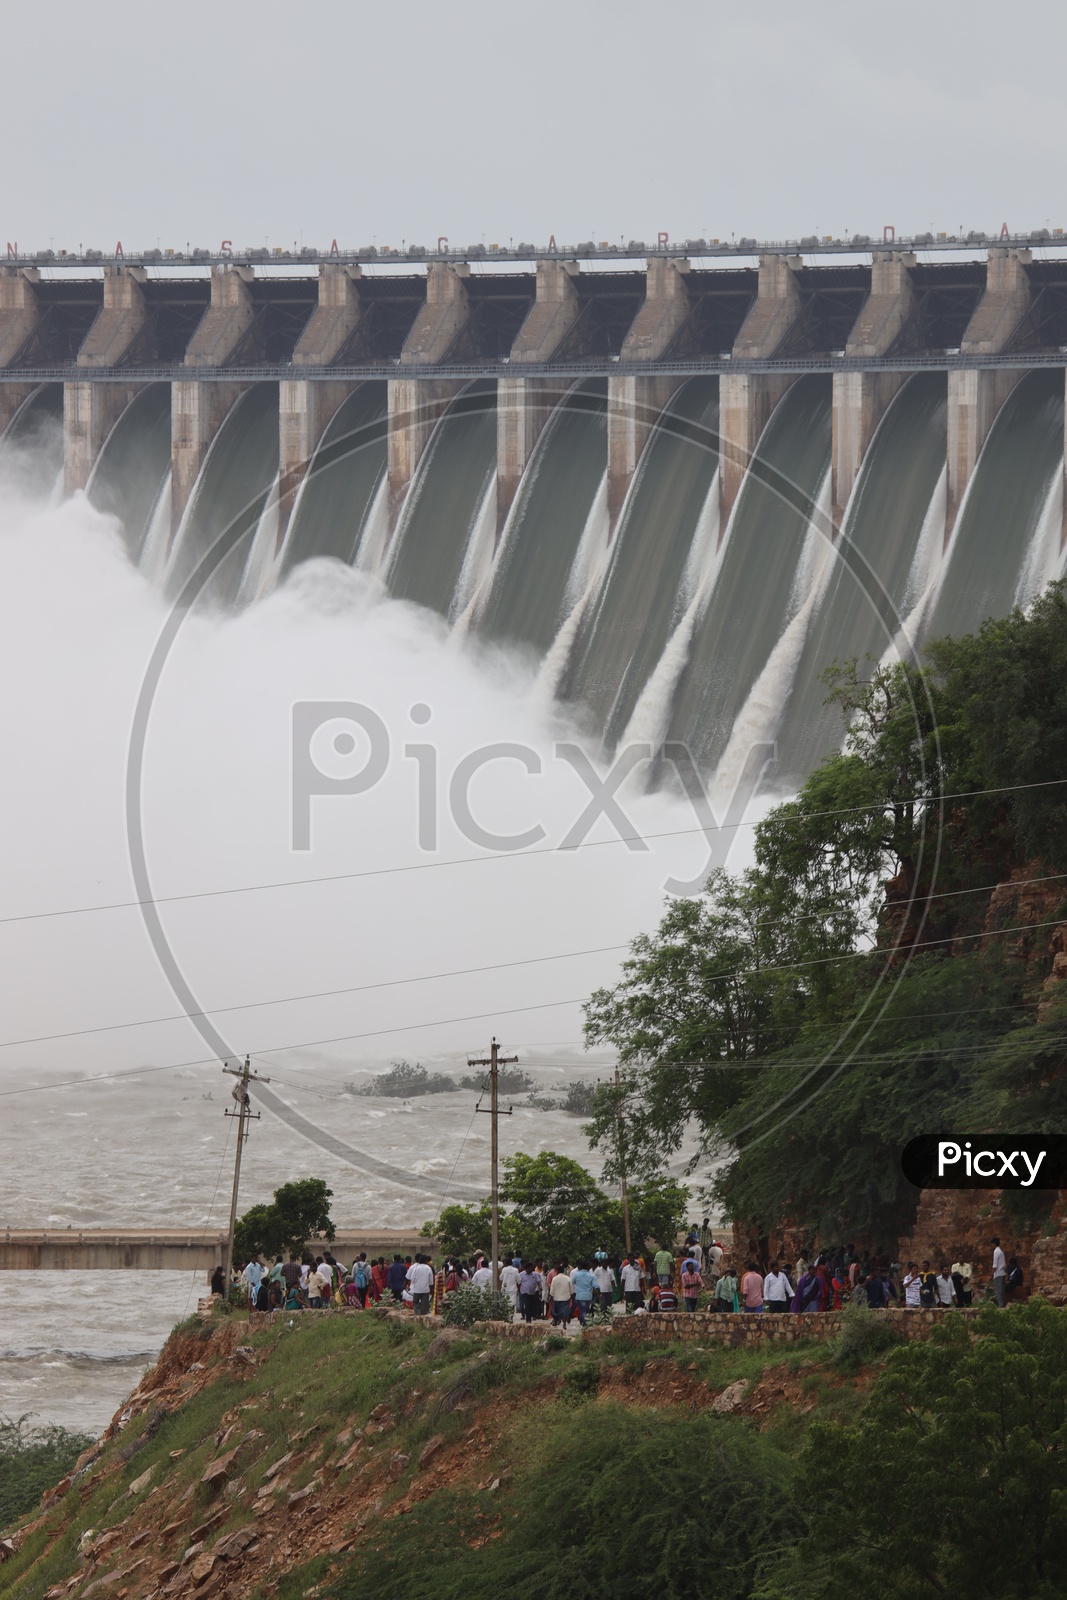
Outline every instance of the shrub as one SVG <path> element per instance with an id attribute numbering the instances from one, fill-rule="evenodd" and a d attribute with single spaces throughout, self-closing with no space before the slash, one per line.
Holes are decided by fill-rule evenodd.
<path id="1" fill-rule="evenodd" d="M 91 1437 L 70 1432 L 58 1426 L 31 1428 L 25 1416 L 16 1420 L 0 1417 L 0 1530 L 37 1505 L 43 1493 L 71 1471 L 79 1455 L 93 1442 Z"/>
<path id="2" fill-rule="evenodd" d="M 1007 1189 L 1001 1193 L 1001 1208 L 1005 1216 L 1010 1219 L 1017 1231 L 1027 1231 L 1047 1222 L 1057 1197 L 1057 1190 Z"/>
<path id="3" fill-rule="evenodd" d="M 510 1298 L 505 1294 L 467 1284 L 453 1291 L 445 1301 L 442 1319 L 446 1326 L 468 1328 L 478 1321 L 501 1321 L 510 1323 L 513 1319 L 513 1309 Z"/>
<path id="4" fill-rule="evenodd" d="M 518 1068 L 503 1067 L 498 1069 L 498 1093 L 503 1096 L 512 1096 L 524 1093 L 533 1088 L 534 1080 L 529 1074 Z M 484 1073 L 464 1076 L 459 1081 L 459 1088 L 479 1093 L 488 1086 L 488 1075 Z"/>
<path id="5" fill-rule="evenodd" d="M 561 1386 L 560 1399 L 572 1404 L 579 1404 L 596 1397 L 599 1388 L 600 1370 L 598 1363 L 591 1360 L 580 1360 L 575 1363 L 565 1375 Z"/>
<path id="6" fill-rule="evenodd" d="M 431 1074 L 420 1064 L 400 1061 L 393 1063 L 389 1071 L 377 1075 L 368 1082 L 361 1085 L 350 1083 L 345 1085 L 345 1092 L 362 1097 L 381 1097 L 404 1098 L 455 1091 L 458 1085 L 451 1077 L 441 1074 Z"/>
<path id="7" fill-rule="evenodd" d="M 838 1367 L 855 1368 L 864 1365 L 885 1353 L 900 1341 L 896 1331 L 878 1312 L 859 1304 L 849 1304 L 842 1312 L 842 1330 L 832 1345 L 832 1360 Z"/>
<path id="8" fill-rule="evenodd" d="M 791 1504 L 792 1463 L 771 1441 L 734 1419 L 705 1414 L 681 1417 L 605 1404 L 586 1408 L 578 1426 L 569 1410 L 549 1407 L 532 1425 L 528 1418 L 518 1424 L 516 1479 L 490 1521 L 484 1496 L 455 1494 L 443 1505 L 437 1495 L 413 1505 L 407 1515 L 374 1528 L 329 1594 L 354 1598 L 370 1591 L 380 1600 L 400 1600 L 412 1593 L 412 1578 L 432 1548 L 434 1600 L 469 1600 L 473 1596 L 521 1593 L 525 1600 L 607 1600 L 611 1596 L 662 1596 L 669 1600 L 744 1600 L 753 1595 L 765 1569 L 795 1545 L 803 1526 Z"/>
<path id="9" fill-rule="evenodd" d="M 584 1080 L 572 1080 L 567 1086 L 565 1096 L 562 1102 L 562 1109 L 571 1114 L 588 1117 L 593 1113 L 598 1087 L 597 1083 Z"/>
<path id="10" fill-rule="evenodd" d="M 1067 1453 L 1063 1448 L 1067 1419 L 1067 1316 L 1036 1297 L 1004 1311 L 985 1308 L 974 1326 L 951 1314 L 932 1328 L 930 1339 L 910 1341 L 894 1352 L 875 1381 L 862 1414 L 848 1425 L 814 1422 L 801 1461 L 800 1502 L 810 1529 L 768 1592 L 784 1600 L 842 1600 L 867 1587 L 872 1571 L 884 1600 L 910 1600 L 919 1595 L 967 1596 L 969 1600 L 1057 1600 L 1063 1593 L 1063 1553 L 1067 1546 Z"/>

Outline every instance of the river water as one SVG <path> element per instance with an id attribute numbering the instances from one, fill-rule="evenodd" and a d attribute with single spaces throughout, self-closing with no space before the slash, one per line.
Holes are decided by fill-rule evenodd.
<path id="1" fill-rule="evenodd" d="M 8 1227 L 86 1228 L 116 1227 L 223 1228 L 228 1213 L 233 1152 L 232 1121 L 223 1117 L 230 1082 L 217 1067 L 202 1066 L 140 1078 L 75 1083 L 53 1092 L 12 1097 L 5 1108 L 10 1144 L 0 1181 L 0 1222 Z M 356 1169 L 299 1136 L 268 1110 L 253 1125 L 243 1159 L 241 1208 L 270 1198 L 278 1184 L 314 1173 L 324 1176 L 333 1191 L 332 1214 L 340 1225 L 405 1228 L 433 1220 L 450 1195 L 489 1190 L 489 1118 L 475 1113 L 477 1095 L 467 1090 L 402 1100 L 344 1094 L 344 1081 L 367 1082 L 372 1074 L 324 1063 L 305 1069 L 288 1067 L 271 1085 L 300 1116 L 376 1158 L 421 1176 L 408 1189 Z M 0 1413 L 92 1432 L 104 1427 L 160 1348 L 173 1324 L 191 1312 L 207 1287 L 203 1274 L 165 1271 L 16 1271 L 0 1273 Z M 598 1174 L 602 1163 L 586 1146 L 580 1117 L 524 1105 L 520 1096 L 511 1116 L 500 1118 L 500 1154 L 552 1150 L 569 1155 Z M 535 1072 L 539 1093 L 551 1096 L 575 1076 L 596 1077 L 584 1061 L 580 1068 L 549 1064 Z M 440 1060 L 435 1069 L 459 1073 L 456 1061 Z"/>
<path id="2" fill-rule="evenodd" d="M 27 1414 L 30 1424 L 57 1423 L 74 1431 L 98 1434 L 153 1360 L 174 1323 L 195 1308 L 197 1296 L 204 1291 L 199 1275 L 179 1272 L 76 1272 L 27 1271 L 0 1274 L 0 1415 L 16 1419 Z"/>

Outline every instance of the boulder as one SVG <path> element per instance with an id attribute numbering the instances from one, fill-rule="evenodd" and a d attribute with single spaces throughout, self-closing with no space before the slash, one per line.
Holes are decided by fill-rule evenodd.
<path id="1" fill-rule="evenodd" d="M 712 1409 L 715 1413 L 724 1414 L 735 1411 L 740 1405 L 748 1388 L 748 1379 L 740 1379 L 728 1386 L 713 1402 Z"/>
<path id="2" fill-rule="evenodd" d="M 217 1484 L 226 1478 L 232 1470 L 239 1450 L 235 1447 L 208 1465 L 203 1474 L 200 1481 L 206 1485 Z"/>

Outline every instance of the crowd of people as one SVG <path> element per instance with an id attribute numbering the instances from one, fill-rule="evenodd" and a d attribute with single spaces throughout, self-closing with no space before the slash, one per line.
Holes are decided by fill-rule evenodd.
<path id="1" fill-rule="evenodd" d="M 986 1297 L 1002 1307 L 1023 1288 L 1023 1275 L 1016 1256 L 1006 1257 L 998 1238 L 993 1238 L 990 1278 L 979 1282 L 969 1261 L 893 1263 L 879 1247 L 873 1252 L 842 1247 L 792 1261 L 733 1261 L 706 1219 L 701 1229 L 691 1229 L 683 1249 L 662 1247 L 649 1257 L 633 1251 L 616 1258 L 601 1251 L 575 1262 L 513 1259 L 498 1264 L 498 1286 L 517 1320 L 584 1324 L 597 1315 L 709 1311 L 727 1314 L 824 1312 L 856 1303 L 877 1310 L 898 1305 L 908 1309 L 967 1307 Z M 492 1287 L 492 1270 L 483 1253 L 465 1261 L 449 1256 L 439 1267 L 425 1254 L 371 1258 L 363 1251 L 347 1269 L 327 1250 L 320 1255 L 280 1256 L 268 1266 L 257 1257 L 233 1268 L 230 1289 L 257 1310 L 304 1310 L 336 1305 L 362 1308 L 382 1302 L 408 1308 L 415 1316 L 441 1312 L 448 1296 L 468 1284 L 483 1290 Z M 212 1293 L 222 1295 L 226 1283 L 221 1265 L 212 1276 Z"/>

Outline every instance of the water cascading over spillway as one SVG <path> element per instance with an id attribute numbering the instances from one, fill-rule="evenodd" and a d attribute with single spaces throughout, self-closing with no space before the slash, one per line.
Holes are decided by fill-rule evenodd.
<path id="1" fill-rule="evenodd" d="M 908 598 L 908 586 L 923 521 L 944 470 L 946 451 L 946 380 L 944 374 L 914 375 L 891 402 L 866 454 L 834 552 L 832 569 L 805 643 L 780 730 L 777 780 L 794 787 L 841 742 L 840 709 L 825 704 L 827 689 L 821 675 L 835 661 L 881 659 L 896 636 Z"/>
<path id="2" fill-rule="evenodd" d="M 831 386 L 828 378 L 809 376 L 796 381 L 779 403 L 766 426 L 743 483 L 726 534 L 719 570 L 705 611 L 695 631 L 689 657 L 678 683 L 670 725 L 670 738 L 686 744 L 700 767 L 714 771 L 726 747 L 733 725 L 797 605 L 797 573 L 818 496 L 829 470 L 831 446 Z"/>
<path id="3" fill-rule="evenodd" d="M 1038 370 L 1024 376 L 1009 395 L 995 421 L 981 453 L 959 514 L 937 600 L 923 630 L 927 639 L 973 632 L 987 617 L 1003 617 L 1011 611 L 1030 543 L 1037 533 L 1054 475 L 1063 471 L 1064 429 L 1064 379 L 1062 371 Z"/>
<path id="4" fill-rule="evenodd" d="M 152 384 L 128 404 L 109 434 L 91 473 L 86 493 L 95 508 L 116 516 L 122 524 L 132 559 L 139 561 L 149 525 L 171 462 L 171 397 L 170 384 Z"/>
<path id="5" fill-rule="evenodd" d="M 387 395 L 385 382 L 372 381 L 362 384 L 344 401 L 325 430 L 298 495 L 280 558 L 282 575 L 302 561 L 316 557 L 333 557 L 349 564 L 354 561 L 367 518 L 387 471 Z"/>
<path id="6" fill-rule="evenodd" d="M 43 496 L 51 492 L 63 470 L 64 452 L 63 429 L 63 386 L 59 384 L 46 384 L 35 390 L 18 409 L 4 432 L 2 443 L 5 454 L 16 467 L 19 480 L 27 492 L 35 496 Z"/>
<path id="7" fill-rule="evenodd" d="M 1019 380 L 994 420 L 947 545 L 944 537 L 948 392 L 945 374 L 921 371 L 902 384 L 874 432 L 838 535 L 828 521 L 832 381 L 822 373 L 796 379 L 770 416 L 721 538 L 718 517 L 718 378 L 703 375 L 682 382 L 649 436 L 610 540 L 607 509 L 607 381 L 583 378 L 560 399 L 539 437 L 497 543 L 495 382 L 473 382 L 450 402 L 426 445 L 389 541 L 387 382 L 375 377 L 347 395 L 322 436 L 279 543 L 277 384 L 253 382 L 230 408 L 207 453 L 176 533 L 172 535 L 170 386 L 149 384 L 126 407 L 105 440 L 86 489 L 91 502 L 123 523 L 132 560 L 173 598 L 221 533 L 240 537 L 204 592 L 216 606 L 252 603 L 304 561 L 325 556 L 380 575 L 389 594 L 432 610 L 455 631 L 518 649 L 540 666 L 539 691 L 554 693 L 607 753 L 623 742 L 683 742 L 725 799 L 750 744 L 778 740 L 775 788 L 796 786 L 841 740 L 840 712 L 826 705 L 822 674 L 835 659 L 893 659 L 901 623 L 918 649 L 935 636 L 965 633 L 1031 599 L 1062 569 L 1064 381 L 1060 370 L 1036 369 Z M 62 491 L 64 386 L 39 386 L 15 413 L 1 443 L 6 474 L 45 499 Z"/>
<path id="8" fill-rule="evenodd" d="M 219 535 L 236 536 L 233 546 L 215 570 L 205 592 L 221 603 L 235 602 L 252 540 L 278 470 L 279 454 L 277 385 L 257 382 L 236 401 L 210 447 L 175 538 L 165 578 L 168 595 L 175 598 Z"/>
<path id="9" fill-rule="evenodd" d="M 495 481 L 497 436 L 495 384 L 474 383 L 455 399 L 437 425 L 411 484 L 389 554 L 384 580 L 393 597 L 413 601 L 446 616 L 455 616 L 470 597 L 462 593 L 460 582 L 470 541 Z"/>
<path id="10" fill-rule="evenodd" d="M 478 612 L 477 631 L 484 638 L 523 645 L 543 656 L 548 650 L 563 619 L 568 588 L 581 538 L 605 472 L 607 424 L 607 389 L 604 380 L 590 380 L 577 386 L 560 402 L 541 435 L 513 505 L 485 600 Z"/>
<path id="11" fill-rule="evenodd" d="M 639 699 L 664 650 L 684 605 L 686 568 L 698 522 L 718 466 L 718 380 L 697 377 L 686 382 L 668 404 L 644 450 L 614 536 L 609 566 L 597 597 L 582 622 L 558 690 L 560 698 L 587 707 L 608 748 L 614 745 L 626 730 Z"/>

